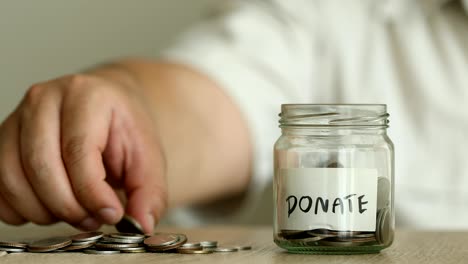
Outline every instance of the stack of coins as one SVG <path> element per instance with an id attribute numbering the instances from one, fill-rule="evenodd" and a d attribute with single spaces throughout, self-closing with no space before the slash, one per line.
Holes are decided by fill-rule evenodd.
<path id="1" fill-rule="evenodd" d="M 88 254 L 106 254 L 104 255 L 123 253 L 143 253 L 147 252 L 162 253 L 203 254 L 207 254 L 217 252 L 234 252 L 240 250 L 250 250 L 251 246 L 231 247 L 218 247 L 218 241 L 187 242 L 187 237 L 185 234 L 163 233 L 156 233 L 150 236 L 144 235 L 140 225 L 133 218 L 126 216 L 119 224 L 118 228 L 119 232 L 115 233 L 105 234 L 101 232 L 91 232 L 83 233 L 71 236 L 53 237 L 39 240 L 28 243 L 24 243 L 7 241 L 0 241 L 0 252 L 17 253 L 21 252 L 44 253 L 71 252 L 82 252 Z M 127 231 L 135 231 L 138 233 L 129 232 Z"/>
<path id="2" fill-rule="evenodd" d="M 393 232 L 391 231 L 392 227 L 390 208 L 390 201 L 389 199 L 391 190 L 391 186 L 390 182 L 387 178 L 383 177 L 378 178 L 377 210 L 376 231 L 376 238 L 378 243 L 383 244 L 387 244 L 394 239 L 392 236 Z"/>
<path id="3" fill-rule="evenodd" d="M 279 236 L 291 243 L 305 247 L 312 246 L 348 247 L 350 246 L 373 245 L 386 245 L 392 240 L 391 233 L 392 235 L 391 229 L 390 198 L 391 187 L 390 182 L 386 177 L 378 177 L 377 196 L 377 204 L 376 227 L 375 232 L 343 231 L 324 229 L 302 230 L 281 230 Z"/>
<path id="4" fill-rule="evenodd" d="M 17 253 L 26 251 L 28 244 L 27 243 L 8 241 L 0 241 L 0 251 L 13 253 Z"/>
<path id="5" fill-rule="evenodd" d="M 376 240 L 375 233 L 373 232 L 342 231 L 338 231 L 325 229 L 316 229 L 312 230 L 308 230 L 304 231 L 300 230 L 282 230 L 280 235 L 285 239 L 286 239 L 290 242 L 304 246 L 331 246 L 335 247 L 350 246 L 354 246 L 361 245 L 365 243 L 370 244 L 375 244 Z"/>

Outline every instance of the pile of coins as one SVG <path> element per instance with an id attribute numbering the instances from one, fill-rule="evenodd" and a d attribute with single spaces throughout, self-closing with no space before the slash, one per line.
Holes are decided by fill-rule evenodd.
<path id="1" fill-rule="evenodd" d="M 389 180 L 384 177 L 378 177 L 377 196 L 377 204 L 376 227 L 375 232 L 343 231 L 324 229 L 302 230 L 281 230 L 279 236 L 291 243 L 305 247 L 312 246 L 320 246 L 343 247 L 367 245 L 387 245 L 392 239 L 391 224 L 390 203 L 389 199 L 391 190 L 391 186 Z"/>
<path id="2" fill-rule="evenodd" d="M 24 243 L 0 241 L 0 251 L 11 253 L 25 252 L 40 253 L 71 252 L 81 252 L 89 254 L 107 254 L 130 253 L 143 253 L 147 252 L 166 253 L 199 254 L 206 254 L 218 252 L 235 252 L 241 250 L 250 250 L 251 246 L 235 247 L 218 247 L 217 241 L 187 242 L 187 238 L 185 234 L 157 233 L 151 236 L 147 236 L 133 233 L 116 233 L 104 234 L 101 232 L 87 232 L 68 237 L 55 237 L 34 241 L 30 243 Z"/>
<path id="3" fill-rule="evenodd" d="M 119 232 L 107 234 L 100 232 L 91 232 L 83 233 L 67 237 L 63 236 L 59 237 L 53 237 L 39 240 L 28 243 L 5 241 L 0 241 L 0 252 L 17 253 L 21 252 L 44 253 L 67 252 L 82 252 L 88 254 L 108 254 L 131 253 L 143 253 L 147 252 L 164 253 L 199 254 L 208 254 L 218 252 L 235 252 L 241 250 L 250 250 L 251 246 L 218 247 L 218 241 L 188 242 L 187 236 L 183 234 L 163 233 L 156 233 L 150 236 L 144 235 L 141 227 L 132 217 L 126 216 L 115 226 Z"/>
<path id="4" fill-rule="evenodd" d="M 285 239 L 292 243 L 305 247 L 310 246 L 330 246 L 334 247 L 355 246 L 361 245 L 365 243 L 371 244 L 376 242 L 375 232 L 340 231 L 337 231 L 325 229 L 315 229 L 313 230 L 302 231 L 296 230 L 281 230 L 280 236 Z"/>

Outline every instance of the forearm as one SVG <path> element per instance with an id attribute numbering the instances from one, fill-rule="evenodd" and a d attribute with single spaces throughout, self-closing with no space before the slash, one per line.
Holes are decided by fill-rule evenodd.
<path id="1" fill-rule="evenodd" d="M 156 123 L 155 131 L 165 154 L 167 169 L 167 178 L 169 190 L 169 207 L 212 201 L 215 199 L 235 195 L 244 191 L 250 179 L 251 151 L 247 126 L 238 109 L 226 94 L 215 83 L 205 76 L 187 67 L 162 62 L 158 63 L 139 60 L 127 60 L 114 65 L 109 65 L 108 69 L 119 69 L 121 74 L 111 70 L 114 74 L 109 74 L 123 82 L 132 82 L 123 76 L 125 71 L 136 81 L 135 85 L 126 85 L 135 89 L 139 89 L 148 101 Z"/>

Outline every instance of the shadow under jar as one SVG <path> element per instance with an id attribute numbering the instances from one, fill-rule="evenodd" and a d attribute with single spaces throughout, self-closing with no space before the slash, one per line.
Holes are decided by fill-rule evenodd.
<path id="1" fill-rule="evenodd" d="M 292 253 L 327 254 L 354 254 L 377 253 L 392 244 L 394 236 L 394 147 L 386 132 L 388 125 L 388 115 L 385 104 L 334 105 L 282 104 L 280 127 L 283 133 L 274 145 L 274 240 L 276 244 Z"/>

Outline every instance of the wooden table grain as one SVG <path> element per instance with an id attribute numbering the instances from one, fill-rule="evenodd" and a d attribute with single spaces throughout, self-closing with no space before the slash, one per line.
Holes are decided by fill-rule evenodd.
<path id="1" fill-rule="evenodd" d="M 220 245 L 252 245 L 253 250 L 233 253 L 218 253 L 203 255 L 190 255 L 166 253 L 162 254 L 152 253 L 105 255 L 89 255 L 81 253 L 18 253 L 5 255 L 0 257 L 0 263 L 10 263 L 15 264 L 32 263 L 36 264 L 47 263 L 97 263 L 101 264 L 106 263 L 128 264 L 133 263 L 156 263 L 160 264 L 169 263 L 253 263 L 257 264 L 268 263 L 324 263 L 328 264 L 341 263 L 410 263 L 414 264 L 421 263 L 468 263 L 468 231 L 452 232 L 431 232 L 404 230 L 397 231 L 395 243 L 389 248 L 378 254 L 360 255 L 310 255 L 290 254 L 279 248 L 272 242 L 272 232 L 270 227 L 256 226 L 212 226 L 192 229 L 174 228 L 161 228 L 157 231 L 178 232 L 187 234 L 190 241 L 207 240 L 214 240 L 219 241 Z M 30 225 L 19 227 L 0 227 L 0 240 L 27 240 L 47 237 L 57 235 L 70 235 L 78 232 L 62 223 L 51 227 L 41 227 Z M 114 232 L 113 228 L 103 228 L 103 232 Z"/>

